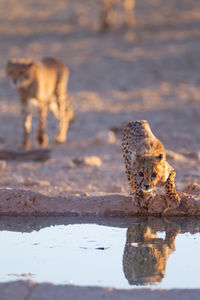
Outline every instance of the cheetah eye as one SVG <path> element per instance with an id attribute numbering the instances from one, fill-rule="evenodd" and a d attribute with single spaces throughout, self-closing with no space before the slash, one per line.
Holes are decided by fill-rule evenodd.
<path id="1" fill-rule="evenodd" d="M 153 177 L 151 178 L 156 178 L 157 174 L 156 172 L 153 172 L 151 176 Z"/>
<path id="2" fill-rule="evenodd" d="M 159 154 L 161 155 L 157 156 L 157 158 L 160 162 L 162 160 L 163 156 L 163 154 Z"/>
<path id="3" fill-rule="evenodd" d="M 142 177 L 144 177 L 144 176 L 143 172 L 139 172 L 138 175 Z"/>

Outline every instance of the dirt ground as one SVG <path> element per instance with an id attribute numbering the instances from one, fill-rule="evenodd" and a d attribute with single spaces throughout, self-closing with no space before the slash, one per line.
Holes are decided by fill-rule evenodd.
<path id="1" fill-rule="evenodd" d="M 200 58 L 199 54 L 200 42 L 200 2 L 195 0 L 170 0 L 163 7 L 164 1 L 158 0 L 144 0 L 136 1 L 136 24 L 134 29 L 126 30 L 117 28 L 121 21 L 119 11 L 114 23 L 115 27 L 110 33 L 104 34 L 99 33 L 99 20 L 100 1 L 88 0 L 70 1 L 62 0 L 54 1 L 33 1 L 1 0 L 0 5 L 0 122 L 0 149 L 18 149 L 21 141 L 21 122 L 20 107 L 17 93 L 10 85 L 4 71 L 6 63 L 9 58 L 31 57 L 37 59 L 46 56 L 55 56 L 61 59 L 69 66 L 71 73 L 69 84 L 69 92 L 76 111 L 76 121 L 70 125 L 67 142 L 62 145 L 56 145 L 53 139 L 57 129 L 57 123 L 51 115 L 48 119 L 48 133 L 50 138 L 51 158 L 45 162 L 17 162 L 9 161 L 1 179 L 1 186 L 32 190 L 48 195 L 71 195 L 115 193 L 129 193 L 121 151 L 121 130 L 130 120 L 147 119 L 156 135 L 169 151 L 169 161 L 177 171 L 177 188 L 181 189 L 190 183 L 199 181 L 200 140 L 199 136 L 200 120 Z M 100 160 L 81 164 L 73 163 L 75 158 L 97 156 Z M 35 140 L 37 125 L 37 112 L 35 112 L 32 137 L 33 147 L 37 147 Z"/>

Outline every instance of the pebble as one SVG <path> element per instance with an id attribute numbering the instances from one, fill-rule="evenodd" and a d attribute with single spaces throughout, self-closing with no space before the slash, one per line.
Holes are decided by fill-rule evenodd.
<path id="1" fill-rule="evenodd" d="M 99 132 L 98 132 L 94 139 L 94 143 L 104 144 L 105 143 L 112 144 L 116 143 L 116 137 L 114 132 L 110 130 L 104 130 Z"/>
<path id="2" fill-rule="evenodd" d="M 89 156 L 85 157 L 80 157 L 73 159 L 73 162 L 77 165 L 84 165 L 91 166 L 100 167 L 102 165 L 102 161 L 100 157 L 96 156 Z"/>

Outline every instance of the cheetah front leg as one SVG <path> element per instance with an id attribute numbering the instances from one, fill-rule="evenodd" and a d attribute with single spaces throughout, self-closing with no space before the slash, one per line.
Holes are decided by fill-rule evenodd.
<path id="1" fill-rule="evenodd" d="M 144 205 L 145 200 L 145 196 L 143 192 L 135 182 L 135 194 L 133 196 L 134 201 L 134 205 L 141 211 L 146 208 L 147 208 L 145 204 Z"/>
<path id="2" fill-rule="evenodd" d="M 23 127 L 23 136 L 22 145 L 22 149 L 26 149 L 26 150 L 30 148 L 30 134 L 31 130 L 32 116 L 29 110 L 28 104 L 22 103 L 22 109 Z"/>
<path id="3" fill-rule="evenodd" d="M 131 174 L 131 172 L 127 167 L 126 169 L 126 173 L 129 185 L 131 188 L 131 194 L 134 194 L 135 192 L 135 186 L 133 178 Z"/>
<path id="4" fill-rule="evenodd" d="M 48 137 L 46 133 L 46 129 L 47 113 L 47 107 L 46 102 L 42 102 L 40 105 L 39 110 L 40 117 L 39 118 L 39 125 L 37 139 L 40 146 L 45 147 L 48 143 Z"/>
<path id="5" fill-rule="evenodd" d="M 174 180 L 176 175 L 174 168 L 170 173 L 168 178 L 165 184 L 165 187 L 166 203 L 167 206 L 164 212 L 169 211 L 167 210 L 175 208 L 179 207 L 180 202 L 180 198 L 177 192 L 176 193 L 175 182 Z"/>

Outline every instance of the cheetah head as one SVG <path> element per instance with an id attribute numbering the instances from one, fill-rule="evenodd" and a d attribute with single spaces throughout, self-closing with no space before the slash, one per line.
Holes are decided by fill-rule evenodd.
<path id="1" fill-rule="evenodd" d="M 159 184 L 162 180 L 164 176 L 165 172 L 165 165 L 164 160 L 165 158 L 163 153 L 160 154 L 156 156 L 139 156 L 137 155 L 135 160 L 134 167 L 134 177 L 136 184 L 140 187 L 143 192 L 147 193 L 152 192 L 152 190 L 159 186 Z"/>
<path id="2" fill-rule="evenodd" d="M 17 60 L 9 60 L 6 67 L 6 72 L 8 76 L 11 80 L 12 84 L 17 88 L 21 88 L 30 85 L 33 80 L 34 76 L 34 62 L 31 60 L 21 60 L 15 59 Z"/>

